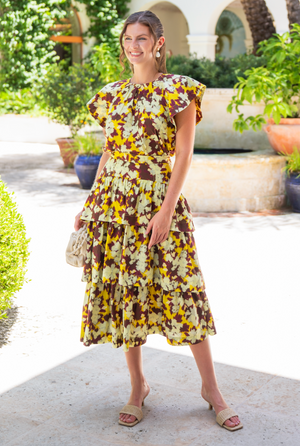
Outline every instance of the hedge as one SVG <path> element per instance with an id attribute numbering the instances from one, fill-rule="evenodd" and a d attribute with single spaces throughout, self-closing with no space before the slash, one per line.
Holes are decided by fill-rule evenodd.
<path id="1" fill-rule="evenodd" d="M 30 239 L 26 238 L 26 229 L 23 220 L 22 215 L 18 212 L 16 204 L 13 200 L 13 193 L 9 193 L 4 182 L 0 178 L 0 319 L 6 316 L 6 310 L 10 308 L 12 304 L 12 299 L 17 291 L 21 289 L 24 283 L 29 281 L 24 277 L 27 271 L 26 267 L 29 257 L 29 251 L 28 246 Z"/>

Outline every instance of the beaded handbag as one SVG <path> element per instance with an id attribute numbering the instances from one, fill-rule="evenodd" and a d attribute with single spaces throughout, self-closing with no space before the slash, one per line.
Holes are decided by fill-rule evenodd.
<path id="1" fill-rule="evenodd" d="M 77 232 L 72 232 L 70 238 L 66 251 L 66 262 L 71 265 L 77 267 L 82 267 L 85 263 L 87 248 L 87 227 L 85 223 Z"/>

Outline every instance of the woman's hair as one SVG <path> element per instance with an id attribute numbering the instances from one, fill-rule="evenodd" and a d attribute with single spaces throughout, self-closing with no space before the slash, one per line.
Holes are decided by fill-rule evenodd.
<path id="1" fill-rule="evenodd" d="M 155 49 L 157 42 L 160 37 L 164 35 L 164 31 L 163 26 L 160 20 L 153 12 L 148 10 L 144 11 L 141 11 L 131 14 L 126 20 L 119 38 L 121 48 L 121 52 L 119 60 L 123 70 L 121 74 L 123 74 L 125 70 L 125 66 L 123 61 L 126 56 L 123 44 L 123 37 L 129 24 L 139 23 L 148 26 L 152 35 L 154 39 L 154 43 L 152 51 Z M 158 59 L 154 53 L 156 63 L 156 67 L 159 72 L 167 73 L 166 64 L 166 48 L 165 43 L 160 47 L 160 56 Z M 134 68 L 133 64 L 129 63 L 131 69 L 134 73 Z"/>

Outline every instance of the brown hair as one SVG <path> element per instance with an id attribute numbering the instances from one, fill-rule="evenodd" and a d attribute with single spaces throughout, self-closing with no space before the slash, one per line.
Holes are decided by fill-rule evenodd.
<path id="1" fill-rule="evenodd" d="M 154 44 L 152 50 L 153 51 L 159 38 L 164 35 L 164 31 L 163 26 L 160 20 L 153 12 L 148 10 L 144 11 L 141 11 L 131 14 L 126 20 L 119 38 L 121 49 L 121 53 L 119 59 L 123 70 L 121 74 L 123 74 L 125 70 L 125 66 L 123 61 L 126 57 L 124 48 L 123 43 L 123 37 L 129 24 L 140 23 L 148 27 L 151 33 L 154 38 Z M 165 43 L 160 47 L 160 58 L 156 58 L 156 55 L 154 54 L 156 65 L 158 72 L 167 73 L 166 64 L 166 48 Z M 129 62 L 132 72 L 134 72 L 134 66 Z"/>

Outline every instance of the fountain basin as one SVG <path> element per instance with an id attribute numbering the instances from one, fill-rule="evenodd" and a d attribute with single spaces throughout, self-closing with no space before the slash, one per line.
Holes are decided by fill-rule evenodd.
<path id="1" fill-rule="evenodd" d="M 245 153 L 204 155 L 198 154 L 193 155 L 191 166 L 184 185 L 182 191 L 191 208 L 192 212 L 240 212 L 245 211 L 254 212 L 266 209 L 280 209 L 286 204 L 285 187 L 285 173 L 281 171 L 286 162 L 284 157 L 275 154 L 273 150 L 268 150 L 259 150 Z"/>

